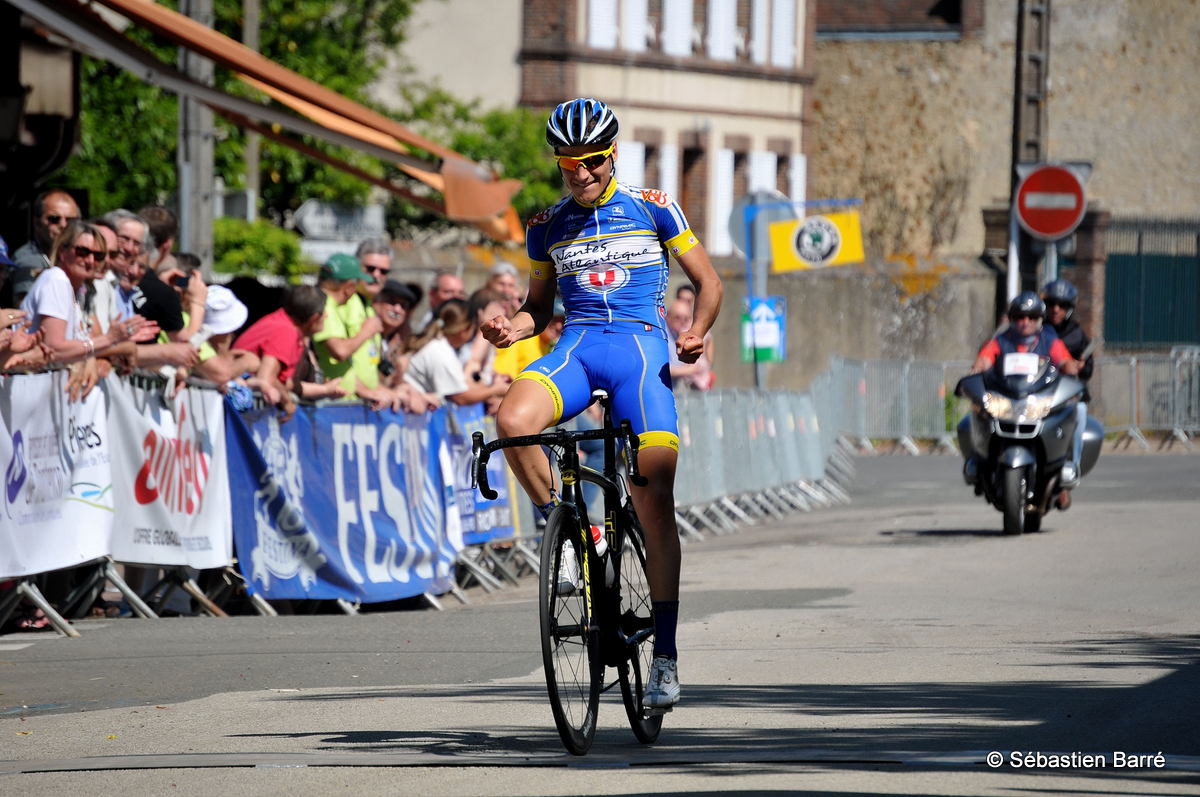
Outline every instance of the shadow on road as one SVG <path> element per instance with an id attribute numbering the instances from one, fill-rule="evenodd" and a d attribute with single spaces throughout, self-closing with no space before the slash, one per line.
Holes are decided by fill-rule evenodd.
<path id="1" fill-rule="evenodd" d="M 668 720 L 659 744 L 646 749 L 636 743 L 627 729 L 619 702 L 605 698 L 600 715 L 601 725 L 589 762 L 621 761 L 624 765 L 687 766 L 724 764 L 799 764 L 873 769 L 893 765 L 940 768 L 950 765 L 978 767 L 987 750 L 1103 754 L 1112 762 L 1114 751 L 1167 755 L 1171 770 L 1118 770 L 1123 777 L 1158 779 L 1166 777 L 1176 783 L 1200 784 L 1200 730 L 1190 709 L 1200 688 L 1200 636 L 1162 638 L 1145 636 L 1082 640 L 1055 648 L 1085 659 L 1081 666 L 1101 668 L 1170 669 L 1158 678 L 1130 685 L 1071 680 L 1016 681 L 992 683 L 813 684 L 747 685 L 685 684 L 685 703 Z M 546 756 L 561 750 L 547 709 L 545 730 L 517 726 L 455 731 L 311 731 L 283 734 L 247 734 L 243 737 L 313 738 L 315 751 L 402 752 L 438 757 L 530 756 L 529 765 L 547 765 Z M 498 704 L 545 704 L 547 695 L 539 683 L 459 687 L 331 692 L 281 696 L 280 700 L 305 702 L 403 699 Z M 723 727 L 690 726 L 689 706 L 740 714 L 745 722 Z M 780 714 L 793 715 L 795 725 L 780 727 Z M 397 715 L 397 727 L 422 722 Z M 1103 773 L 1071 770 L 1072 776 Z M 1066 774 L 1042 769 L 1037 774 Z"/>

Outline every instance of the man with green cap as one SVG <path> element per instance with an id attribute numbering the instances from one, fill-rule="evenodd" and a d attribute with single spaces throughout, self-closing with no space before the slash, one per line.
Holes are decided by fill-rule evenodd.
<path id="1" fill-rule="evenodd" d="M 352 255 L 340 253 L 331 256 L 321 268 L 318 285 L 327 297 L 325 327 L 313 337 L 314 347 L 320 369 L 327 380 L 339 379 L 349 398 L 359 398 L 370 402 L 377 407 L 396 404 L 390 390 L 380 386 L 378 367 L 380 361 L 382 325 L 380 321 L 364 303 L 358 293 L 359 282 L 373 282 L 374 278 L 363 270 L 360 261 Z"/>

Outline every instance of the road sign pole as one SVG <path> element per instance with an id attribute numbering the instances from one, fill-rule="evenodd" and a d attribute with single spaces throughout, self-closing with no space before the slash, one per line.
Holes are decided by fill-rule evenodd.
<path id="1" fill-rule="evenodd" d="M 1010 210 L 1006 292 L 1006 306 L 1013 300 L 1019 291 L 1020 281 L 1019 240 L 1020 230 L 1017 215 L 1015 196 Z"/>
<path id="2" fill-rule="evenodd" d="M 745 227 L 746 253 L 746 267 L 747 315 L 750 319 L 750 336 L 751 348 L 754 370 L 754 384 L 756 389 L 761 389 L 765 381 L 764 366 L 759 359 L 755 327 L 752 316 L 756 291 L 755 265 L 754 224 L 758 214 L 758 206 L 754 204 L 748 204 L 743 210 L 743 220 Z"/>
<path id="3" fill-rule="evenodd" d="M 1044 263 L 1044 268 L 1043 283 L 1058 279 L 1057 245 L 1057 241 L 1051 241 L 1046 244 L 1046 251 Z"/>

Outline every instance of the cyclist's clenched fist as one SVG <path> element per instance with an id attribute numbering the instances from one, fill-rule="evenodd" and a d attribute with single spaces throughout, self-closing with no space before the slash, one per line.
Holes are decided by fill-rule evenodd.
<path id="1" fill-rule="evenodd" d="M 498 315 L 482 323 L 480 329 L 484 338 L 498 348 L 507 348 L 520 339 L 510 320 L 505 315 Z"/>
<path id="2" fill-rule="evenodd" d="M 704 352 L 705 348 L 703 337 L 695 334 L 689 329 L 679 334 L 676 344 L 677 352 L 680 361 L 687 364 L 695 363 Z"/>

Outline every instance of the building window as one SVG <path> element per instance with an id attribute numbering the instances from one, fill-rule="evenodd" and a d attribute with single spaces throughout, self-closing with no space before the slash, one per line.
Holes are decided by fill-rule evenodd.
<path id="1" fill-rule="evenodd" d="M 662 0 L 662 51 L 668 55 L 683 57 L 693 55 L 693 7 L 692 0 Z"/>
<path id="2" fill-rule="evenodd" d="M 794 68 L 795 62 L 796 10 L 795 3 L 790 0 L 776 0 L 771 4 L 770 57 L 770 64 L 775 67 L 787 69 Z"/>
<path id="3" fill-rule="evenodd" d="M 618 33 L 617 0 L 588 0 L 588 20 L 587 33 L 589 46 L 598 49 L 616 49 Z"/>
<path id="4" fill-rule="evenodd" d="M 706 206 L 708 174 L 708 160 L 704 149 L 685 147 L 682 153 L 681 173 L 682 177 L 679 193 L 679 202 L 694 232 L 703 238 L 707 229 L 705 214 Z"/>
<path id="5" fill-rule="evenodd" d="M 824 40 L 959 40 L 963 35 L 978 32 L 983 26 L 983 0 L 907 0 L 903 3 L 892 0 L 861 0 L 853 3 L 819 3 L 816 10 L 817 38 Z"/>
<path id="6" fill-rule="evenodd" d="M 733 61 L 737 56 L 738 49 L 736 44 L 739 33 L 737 22 L 738 0 L 708 0 L 706 25 L 707 29 L 707 48 L 709 57 L 716 60 Z"/>

